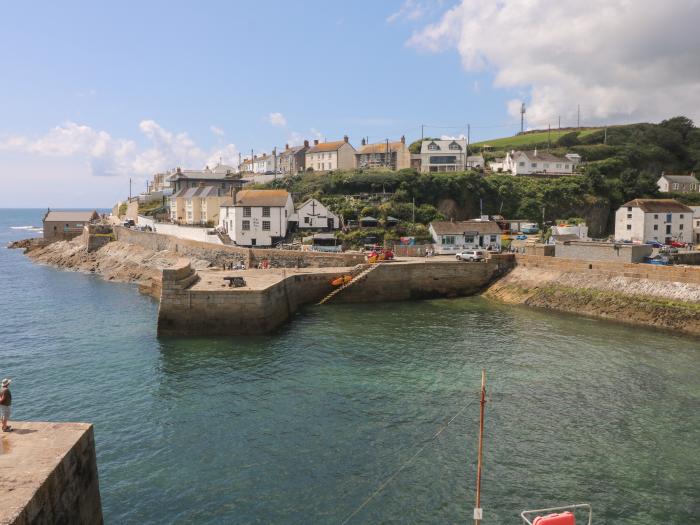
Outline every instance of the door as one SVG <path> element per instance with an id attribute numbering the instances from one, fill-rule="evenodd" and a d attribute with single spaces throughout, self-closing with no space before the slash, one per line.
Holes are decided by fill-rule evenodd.
<path id="1" fill-rule="evenodd" d="M 328 218 L 327 221 L 327 229 L 329 230 L 333 230 L 334 226 L 334 221 L 332 218 Z"/>
<path id="2" fill-rule="evenodd" d="M 251 239 L 251 244 L 252 246 L 256 246 L 256 239 L 252 238 L 254 239 Z"/>

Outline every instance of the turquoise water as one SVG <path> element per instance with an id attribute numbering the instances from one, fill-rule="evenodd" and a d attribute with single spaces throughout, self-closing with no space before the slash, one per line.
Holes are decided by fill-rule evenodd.
<path id="1" fill-rule="evenodd" d="M 251 338 L 157 339 L 155 329 L 157 303 L 137 293 L 136 286 L 104 282 L 93 276 L 62 271 L 30 263 L 20 251 L 0 249 L 0 293 L 4 305 L 0 323 L 0 375 L 13 377 L 14 414 L 18 419 L 93 422 L 95 430 L 103 507 L 107 523 L 341 523 L 383 482 L 423 446 L 427 446 L 350 523 L 469 523 L 473 507 L 478 418 L 477 393 L 482 366 L 488 370 L 489 396 L 486 412 L 483 490 L 484 523 L 517 523 L 520 509 L 589 501 L 595 509 L 595 524 L 697 523 L 700 515 L 700 411 L 700 345 L 697 340 L 615 324 L 492 304 L 479 298 L 373 305 L 337 305 L 306 309 L 274 336 Z M 0 210 L 0 244 L 27 234 L 9 227 L 40 224 L 41 210 Z M 436 440 L 430 438 L 467 403 L 467 407 Z"/>

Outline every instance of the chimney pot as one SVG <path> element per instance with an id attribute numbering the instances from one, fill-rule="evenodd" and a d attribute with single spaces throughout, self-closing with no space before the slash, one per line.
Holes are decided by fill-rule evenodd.
<path id="1" fill-rule="evenodd" d="M 285 144 L 285 150 L 288 150 L 289 148 L 289 144 L 287 144 L 289 143 Z"/>
<path id="2" fill-rule="evenodd" d="M 304 140 L 304 147 L 309 147 L 309 142 L 308 140 Z"/>
<path id="3" fill-rule="evenodd" d="M 314 139 L 314 145 L 318 145 L 319 144 L 319 140 L 318 139 Z"/>
<path id="4" fill-rule="evenodd" d="M 361 143 L 362 146 L 365 146 L 366 145 L 366 141 L 365 138 L 362 138 Z"/>
<path id="5" fill-rule="evenodd" d="M 405 135 L 402 135 L 400 140 L 401 142 L 401 143 L 405 144 Z"/>
<path id="6" fill-rule="evenodd" d="M 349 141 L 349 137 L 346 135 L 344 135 L 343 140 L 344 138 L 344 142 L 348 143 Z"/>

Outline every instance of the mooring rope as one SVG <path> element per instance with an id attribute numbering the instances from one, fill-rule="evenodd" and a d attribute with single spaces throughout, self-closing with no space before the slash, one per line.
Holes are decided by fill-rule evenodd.
<path id="1" fill-rule="evenodd" d="M 427 441 L 405 462 L 395 471 L 368 497 L 350 514 L 341 522 L 341 525 L 345 525 L 378 495 L 382 492 L 391 481 L 407 466 L 417 457 L 438 437 L 439 437 L 462 412 L 475 403 L 479 401 L 479 399 L 474 399 L 474 400 L 466 404 L 442 427 Z"/>

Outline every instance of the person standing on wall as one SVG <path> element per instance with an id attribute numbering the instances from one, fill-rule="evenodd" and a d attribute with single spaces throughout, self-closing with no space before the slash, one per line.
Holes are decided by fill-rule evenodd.
<path id="1" fill-rule="evenodd" d="M 2 425 L 2 432 L 8 432 L 12 431 L 12 427 L 8 425 L 8 421 L 11 415 L 11 408 L 12 396 L 9 387 L 11 380 L 7 378 L 2 380 L 0 388 L 0 418 Z"/>

